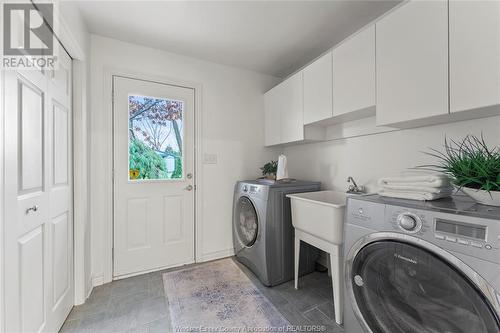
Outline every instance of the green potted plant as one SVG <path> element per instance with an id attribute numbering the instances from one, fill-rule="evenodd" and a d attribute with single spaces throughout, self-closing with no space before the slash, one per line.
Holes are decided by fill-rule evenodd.
<path id="1" fill-rule="evenodd" d="M 472 135 L 467 135 L 463 140 L 458 142 L 451 140 L 445 139 L 444 152 L 433 149 L 428 154 L 435 157 L 439 160 L 439 164 L 423 166 L 423 167 L 444 173 L 451 177 L 454 184 L 477 202 L 483 204 L 496 206 L 500 206 L 500 149 L 497 147 L 493 148 L 489 148 L 485 142 L 483 136 L 479 137 Z"/>
<path id="2" fill-rule="evenodd" d="M 277 166 L 278 162 L 276 161 L 271 161 L 267 163 L 262 167 L 260 168 L 262 171 L 263 176 L 269 179 L 275 180 L 276 178 Z"/>

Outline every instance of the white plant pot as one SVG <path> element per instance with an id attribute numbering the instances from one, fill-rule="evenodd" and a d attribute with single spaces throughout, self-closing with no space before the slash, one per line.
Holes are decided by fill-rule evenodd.
<path id="1" fill-rule="evenodd" d="M 488 192 L 483 190 L 480 190 L 464 187 L 463 186 L 462 191 L 473 199 L 477 202 L 485 205 L 496 206 L 500 206 L 500 191 L 492 191 Z"/>

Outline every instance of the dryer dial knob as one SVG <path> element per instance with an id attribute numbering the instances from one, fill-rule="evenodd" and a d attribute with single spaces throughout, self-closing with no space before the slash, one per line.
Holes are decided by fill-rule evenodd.
<path id="1" fill-rule="evenodd" d="M 405 230 L 410 231 L 415 231 L 418 225 L 416 218 L 410 215 L 404 214 L 403 214 L 398 217 L 398 222 L 399 226 Z"/>

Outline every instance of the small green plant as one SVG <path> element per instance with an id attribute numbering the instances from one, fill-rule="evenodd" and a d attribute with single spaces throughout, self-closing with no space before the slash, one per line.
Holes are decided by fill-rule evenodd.
<path id="1" fill-rule="evenodd" d="M 262 173 L 265 177 L 265 175 L 276 174 L 277 170 L 277 166 L 278 162 L 276 161 L 271 161 L 267 163 L 264 166 L 260 168 L 262 171 Z"/>
<path id="2" fill-rule="evenodd" d="M 426 165 L 420 167 L 422 168 L 442 172 L 450 176 L 456 186 L 470 188 L 487 191 L 500 191 L 500 149 L 496 147 L 492 149 L 487 146 L 482 135 L 479 138 L 473 135 L 467 135 L 463 140 L 458 142 L 446 139 L 444 145 L 445 150 L 444 152 L 431 148 L 430 152 L 425 153 L 435 157 L 441 162 L 434 165 Z"/>

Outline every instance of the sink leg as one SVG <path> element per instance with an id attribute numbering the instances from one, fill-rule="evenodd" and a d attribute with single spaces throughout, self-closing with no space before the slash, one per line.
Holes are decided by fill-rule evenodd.
<path id="1" fill-rule="evenodd" d="M 300 239 L 296 236 L 295 235 L 294 255 L 294 272 L 295 282 L 294 280 L 295 285 L 295 289 L 298 289 L 299 268 L 300 254 Z"/>
<path id="2" fill-rule="evenodd" d="M 335 247 L 334 251 L 330 252 L 330 264 L 332 271 L 332 281 L 334 304 L 335 320 L 337 324 L 342 325 L 343 321 L 343 294 L 342 290 L 343 282 L 342 274 L 343 268 L 343 263 L 341 255 L 340 257 L 339 247 Z"/>
<path id="3" fill-rule="evenodd" d="M 326 256 L 327 256 L 327 263 L 328 275 L 331 279 L 332 275 L 332 266 L 331 262 L 332 262 L 331 258 L 331 254 L 328 253 Z"/>

